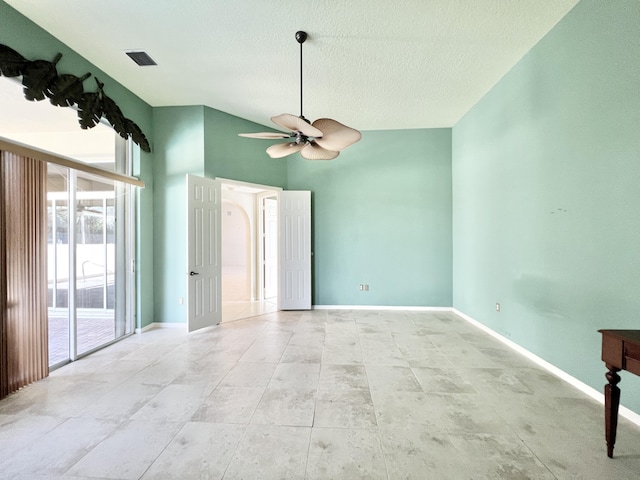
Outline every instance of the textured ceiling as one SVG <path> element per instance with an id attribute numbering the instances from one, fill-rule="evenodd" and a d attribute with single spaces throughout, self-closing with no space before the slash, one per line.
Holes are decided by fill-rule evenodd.
<path id="1" fill-rule="evenodd" d="M 304 46 L 304 113 L 307 118 L 330 117 L 361 130 L 451 127 L 576 4 L 578 0 L 349 0 L 279 0 L 108 0 L 4 0 L 153 106 L 204 105 L 270 126 L 270 117 L 281 113 L 299 114 L 299 47 L 293 35 L 303 29 L 310 35 Z M 143 48 L 159 65 L 139 68 L 123 52 Z"/>

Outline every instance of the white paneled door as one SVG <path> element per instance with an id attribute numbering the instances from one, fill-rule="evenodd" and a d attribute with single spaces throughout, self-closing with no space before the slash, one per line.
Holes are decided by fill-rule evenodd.
<path id="1" fill-rule="evenodd" d="M 279 310 L 311 310 L 311 191 L 280 191 L 279 196 L 279 204 L 280 216 L 279 220 L 280 234 L 280 249 L 279 253 L 280 269 L 280 285 L 278 289 Z"/>
<path id="2" fill-rule="evenodd" d="M 268 299 L 276 297 L 277 293 L 278 267 L 278 201 L 274 198 L 264 198 L 264 230 L 263 234 L 264 262 L 264 298 Z"/>
<path id="3" fill-rule="evenodd" d="M 187 222 L 188 236 L 187 243 L 188 309 L 188 330 L 192 331 L 220 323 L 222 306 L 221 301 L 221 186 L 219 181 L 187 174 Z"/>

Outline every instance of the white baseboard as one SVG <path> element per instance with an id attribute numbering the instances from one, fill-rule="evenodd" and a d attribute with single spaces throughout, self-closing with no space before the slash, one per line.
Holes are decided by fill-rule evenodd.
<path id="1" fill-rule="evenodd" d="M 514 342 L 510 340 L 457 309 L 453 308 L 452 311 L 473 325 L 487 333 L 548 371 L 604 405 L 604 394 L 595 389 L 541 358 Z M 620 405 L 619 414 L 635 424 L 640 426 L 640 415 L 624 406 Z"/>
<path id="2" fill-rule="evenodd" d="M 134 333 L 143 333 L 155 329 L 159 328 L 166 329 L 164 328 L 178 329 L 182 329 L 186 330 L 186 323 L 179 323 L 171 322 L 173 323 L 163 322 L 152 322 L 152 323 L 142 328 L 136 328 Z"/>
<path id="3" fill-rule="evenodd" d="M 450 307 L 437 307 L 415 306 L 385 306 L 363 305 L 313 305 L 312 310 L 375 310 L 398 311 L 435 311 L 450 312 L 454 310 Z"/>

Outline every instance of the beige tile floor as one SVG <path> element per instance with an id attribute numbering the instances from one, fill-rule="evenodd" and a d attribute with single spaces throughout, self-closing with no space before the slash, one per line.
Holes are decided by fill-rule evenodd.
<path id="1" fill-rule="evenodd" d="M 408 312 L 319 310 L 308 312 L 280 312 L 228 323 L 189 334 L 170 329 L 158 329 L 135 335 L 53 372 L 50 377 L 0 401 L 0 479 L 384 479 L 636 479 L 640 477 L 640 429 L 621 418 L 615 459 L 606 458 L 603 435 L 602 406 L 453 314 Z"/>

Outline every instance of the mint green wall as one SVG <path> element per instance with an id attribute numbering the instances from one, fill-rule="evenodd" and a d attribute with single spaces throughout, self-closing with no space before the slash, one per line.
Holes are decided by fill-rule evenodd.
<path id="1" fill-rule="evenodd" d="M 271 159 L 265 152 L 266 148 L 275 142 L 271 141 L 239 137 L 237 133 L 244 133 L 270 131 L 271 129 L 223 112 L 206 107 L 204 111 L 205 127 L 205 172 L 207 177 L 213 178 L 218 177 L 272 186 L 285 187 L 287 176 L 287 159 Z"/>
<path id="2" fill-rule="evenodd" d="M 454 303 L 455 307 L 598 390 L 603 387 L 605 368 L 600 359 L 600 328 L 640 328 L 640 105 L 640 3 L 636 0 L 610 2 L 583 0 L 453 128 L 453 215 Z M 640 412 L 640 382 L 635 378 L 623 377 L 623 404 Z M 495 312 L 495 302 L 501 302 L 502 312 Z"/>
<path id="3" fill-rule="evenodd" d="M 204 106 L 191 106 L 189 107 L 164 107 L 154 108 L 154 130 L 156 138 L 154 170 L 154 265 L 155 313 L 154 322 L 186 322 L 186 273 L 187 269 L 186 256 L 186 173 L 204 176 Z M 183 298 L 183 304 L 179 303 L 179 298 Z"/>
<path id="4" fill-rule="evenodd" d="M 313 284 L 313 304 L 320 305 L 451 306 L 452 302 L 451 209 L 451 129 L 435 129 L 431 130 L 367 131 L 360 142 L 348 148 L 337 159 L 330 161 L 308 161 L 296 154 L 288 157 L 288 190 L 312 190 Z M 369 292 L 358 291 L 358 284 L 370 284 Z"/>
<path id="5" fill-rule="evenodd" d="M 135 188 L 136 202 L 136 251 L 135 255 L 136 261 L 136 327 L 141 328 L 150 324 L 154 321 L 154 282 L 153 215 L 154 203 L 153 160 L 147 157 L 151 156 L 138 148 L 134 148 L 133 169 L 133 175 L 145 181 L 145 188 Z"/>
<path id="6" fill-rule="evenodd" d="M 95 90 L 95 77 L 105 84 L 104 92 L 117 103 L 126 117 L 134 121 L 142 130 L 153 148 L 154 141 L 152 115 L 151 107 L 117 82 L 57 39 L 23 16 L 4 2 L 0 0 L 0 43 L 9 46 L 28 59 L 53 59 L 58 52 L 63 55 L 57 66 L 58 73 L 68 73 L 80 76 L 89 71 L 93 76 L 84 81 L 85 91 Z M 138 218 L 145 214 L 146 218 L 138 224 L 137 233 L 137 326 L 143 326 L 153 321 L 153 252 L 151 248 L 142 250 L 139 246 L 152 244 L 153 226 L 151 219 L 153 210 L 153 181 L 152 176 L 153 154 L 137 151 L 134 160 L 134 174 L 146 183 L 146 188 L 137 190 L 137 200 Z"/>

